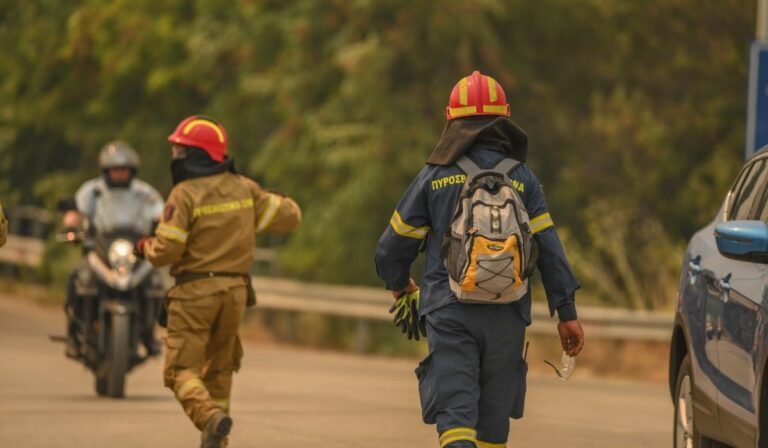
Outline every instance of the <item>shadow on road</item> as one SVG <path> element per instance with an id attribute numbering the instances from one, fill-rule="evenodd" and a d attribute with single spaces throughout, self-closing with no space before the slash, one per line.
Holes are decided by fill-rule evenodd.
<path id="1" fill-rule="evenodd" d="M 118 403 L 122 401 L 131 403 L 150 402 L 176 401 L 172 395 L 141 395 L 127 396 L 124 398 L 113 398 L 84 395 L 59 395 L 50 398 L 57 401 L 98 402 Z"/>

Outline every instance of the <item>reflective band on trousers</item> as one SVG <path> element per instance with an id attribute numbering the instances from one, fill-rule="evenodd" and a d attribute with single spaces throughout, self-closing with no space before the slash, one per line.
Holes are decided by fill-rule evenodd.
<path id="1" fill-rule="evenodd" d="M 225 411 L 228 411 L 230 406 L 230 399 L 228 398 L 212 398 L 212 400 L 216 406 L 220 408 Z"/>
<path id="2" fill-rule="evenodd" d="M 464 440 L 476 443 L 476 435 L 477 433 L 474 429 L 465 427 L 457 427 L 445 431 L 440 435 L 439 440 L 440 447 L 443 448 L 452 443 L 459 441 L 464 441 Z"/>
<path id="3" fill-rule="evenodd" d="M 405 223 L 397 211 L 395 211 L 390 221 L 390 225 L 397 234 L 406 237 L 418 239 L 424 239 L 429 231 L 429 226 L 419 227 L 415 227 Z"/>
<path id="4" fill-rule="evenodd" d="M 156 234 L 163 237 L 183 243 L 186 243 L 188 236 L 188 232 L 180 228 L 164 223 L 160 223 L 156 230 Z"/>
<path id="5" fill-rule="evenodd" d="M 256 232 L 264 231 L 274 220 L 276 216 L 283 201 L 283 199 L 281 196 L 269 193 L 269 203 L 266 209 L 259 220 L 256 228 Z"/>
<path id="6" fill-rule="evenodd" d="M 530 220 L 531 232 L 535 234 L 555 225 L 549 213 L 547 212 L 536 217 Z"/>
<path id="7" fill-rule="evenodd" d="M 477 448 L 506 448 L 506 443 L 493 443 L 485 442 L 478 440 L 475 441 Z"/>
<path id="8" fill-rule="evenodd" d="M 183 400 L 193 389 L 198 388 L 205 390 L 207 390 L 204 384 L 201 379 L 197 378 L 193 378 L 188 380 L 181 384 L 176 392 L 176 396 L 178 400 Z"/>

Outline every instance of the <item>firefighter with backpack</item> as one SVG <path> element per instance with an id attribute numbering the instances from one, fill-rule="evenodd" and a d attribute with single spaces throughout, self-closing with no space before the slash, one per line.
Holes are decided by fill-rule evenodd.
<path id="1" fill-rule="evenodd" d="M 582 350 L 584 335 L 577 318 L 574 297 L 579 285 L 566 258 L 538 180 L 526 164 L 527 136 L 510 118 L 510 110 L 503 89 L 494 79 L 477 71 L 457 82 L 451 94 L 447 111 L 447 122 L 441 138 L 424 167 L 402 197 L 377 245 L 376 270 L 397 301 L 390 311 L 395 313 L 395 322 L 411 337 L 427 336 L 429 353 L 416 369 L 424 423 L 437 425 L 440 448 L 504 448 L 507 441 L 511 418 L 522 418 L 525 397 L 527 365 L 523 351 L 526 327 L 531 323 L 531 297 L 528 279 L 537 267 L 540 272 L 552 316 L 556 311 L 560 321 L 558 329 L 563 349 L 569 356 L 575 356 Z M 410 268 L 422 246 L 426 252 L 426 265 L 419 287 L 410 276 Z"/>

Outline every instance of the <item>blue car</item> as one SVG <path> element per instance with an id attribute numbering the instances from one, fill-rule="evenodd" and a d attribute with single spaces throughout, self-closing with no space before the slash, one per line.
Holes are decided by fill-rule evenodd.
<path id="1" fill-rule="evenodd" d="M 675 407 L 674 447 L 768 447 L 768 385 L 765 381 L 767 368 L 766 327 L 768 320 L 768 182 L 768 145 L 753 156 L 740 171 L 714 221 L 696 233 L 691 240 L 685 255 L 677 302 L 669 365 L 669 385 Z"/>

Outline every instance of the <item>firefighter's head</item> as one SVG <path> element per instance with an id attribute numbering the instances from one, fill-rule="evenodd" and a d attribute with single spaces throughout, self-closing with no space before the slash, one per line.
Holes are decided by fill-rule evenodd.
<path id="1" fill-rule="evenodd" d="M 131 145 L 123 141 L 114 141 L 106 144 L 101 150 L 99 156 L 99 167 L 103 174 L 106 183 L 111 187 L 115 188 L 128 187 L 136 173 L 140 164 L 140 159 L 138 155 Z"/>
<path id="2" fill-rule="evenodd" d="M 446 111 L 446 115 L 448 120 L 464 117 L 489 115 L 504 116 L 510 117 L 510 108 L 504 91 L 500 84 L 493 78 L 482 74 L 478 71 L 474 71 L 471 75 L 463 78 L 455 85 L 451 93 Z"/>
<path id="3" fill-rule="evenodd" d="M 185 148 L 197 148 L 203 150 L 214 162 L 222 162 L 227 158 L 228 150 L 228 138 L 226 130 L 222 125 L 215 120 L 209 117 L 201 115 L 193 115 L 182 120 L 178 125 L 173 133 L 168 137 L 168 141 L 173 145 L 173 158 L 179 158 L 183 157 Z"/>

